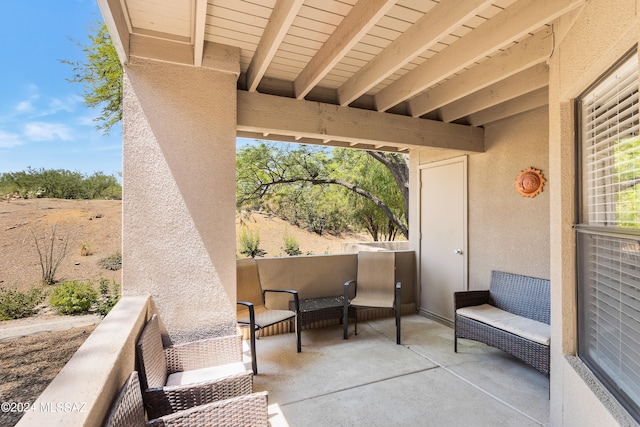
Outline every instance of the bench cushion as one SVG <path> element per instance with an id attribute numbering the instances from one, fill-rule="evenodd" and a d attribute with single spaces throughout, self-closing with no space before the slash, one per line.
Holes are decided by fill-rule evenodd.
<path id="1" fill-rule="evenodd" d="M 170 374 L 167 379 L 166 386 L 171 386 L 191 384 L 220 379 L 229 376 L 239 374 L 246 372 L 245 365 L 241 362 L 234 362 L 234 363 L 198 369 Z"/>
<path id="2" fill-rule="evenodd" d="M 481 304 L 483 305 L 465 307 L 456 310 L 456 314 L 473 319 L 478 321 L 525 338 L 543 345 L 550 345 L 550 325 L 510 313 L 488 304 Z"/>

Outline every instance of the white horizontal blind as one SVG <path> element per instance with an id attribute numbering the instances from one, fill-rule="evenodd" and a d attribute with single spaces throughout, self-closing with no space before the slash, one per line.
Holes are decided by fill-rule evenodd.
<path id="1" fill-rule="evenodd" d="M 637 53 L 634 53 L 580 99 L 581 129 L 580 139 L 581 161 L 581 200 L 580 217 L 582 223 L 577 232 L 578 266 L 579 355 L 636 419 L 640 421 L 640 243 L 638 235 L 630 230 L 640 228 L 640 125 Z"/>
<path id="2" fill-rule="evenodd" d="M 581 358 L 586 356 L 632 401 L 640 404 L 640 247 L 639 241 L 580 233 L 579 242 L 581 249 L 581 301 L 584 312 L 581 341 Z"/>
<path id="3" fill-rule="evenodd" d="M 640 201 L 640 185 L 640 170 L 637 169 L 640 164 L 640 125 L 637 58 L 634 54 L 610 75 L 582 98 L 582 163 L 583 167 L 582 186 L 585 191 L 583 195 L 583 222 L 592 225 L 636 228 L 640 228 L 640 216 L 637 212 Z"/>

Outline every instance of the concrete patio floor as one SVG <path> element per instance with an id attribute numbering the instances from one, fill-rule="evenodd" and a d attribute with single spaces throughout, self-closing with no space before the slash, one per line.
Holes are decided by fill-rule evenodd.
<path id="1" fill-rule="evenodd" d="M 357 337 L 351 324 L 349 340 L 342 340 L 342 325 L 302 331 L 302 354 L 295 351 L 295 333 L 264 337 L 257 341 L 258 374 L 254 379 L 254 391 L 269 391 L 269 404 L 277 404 L 290 426 L 538 426 L 549 424 L 549 379 L 508 354 L 479 343 L 467 340 L 459 340 L 457 354 L 453 352 L 453 329 L 418 315 L 402 317 L 402 345 L 395 345 L 395 319 L 389 318 L 359 323 Z"/>

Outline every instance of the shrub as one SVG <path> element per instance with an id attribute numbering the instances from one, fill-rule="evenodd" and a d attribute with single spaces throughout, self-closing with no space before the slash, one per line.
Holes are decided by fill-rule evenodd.
<path id="1" fill-rule="evenodd" d="M 118 184 L 114 184 L 104 189 L 101 193 L 102 198 L 109 200 L 122 200 L 122 187 Z"/>
<path id="2" fill-rule="evenodd" d="M 97 303 L 97 294 L 91 282 L 84 283 L 75 280 L 62 283 L 55 287 L 51 294 L 50 305 L 55 308 L 62 314 L 78 314 L 88 312 L 92 305 Z"/>
<path id="3" fill-rule="evenodd" d="M 250 229 L 248 233 L 244 228 L 240 236 L 240 253 L 254 258 L 257 256 L 264 256 L 267 252 L 259 248 L 260 239 L 258 231 L 253 232 Z"/>
<path id="4" fill-rule="evenodd" d="M 40 263 L 42 278 L 41 280 L 43 285 L 50 285 L 55 283 L 55 274 L 66 254 L 68 239 L 61 239 L 56 252 L 56 227 L 53 226 L 50 238 L 43 237 L 43 246 L 41 247 L 39 243 L 39 239 L 35 236 L 35 233 L 31 230 L 34 240 Z"/>
<path id="5" fill-rule="evenodd" d="M 101 278 L 99 281 L 99 285 L 98 287 L 100 295 L 98 299 L 96 312 L 97 311 L 100 315 L 105 316 L 113 308 L 120 298 L 120 288 L 119 284 L 114 281 L 110 281 L 107 279 Z"/>
<path id="6" fill-rule="evenodd" d="M 34 315 L 37 311 L 36 307 L 43 302 L 46 296 L 46 291 L 40 287 L 36 287 L 24 292 L 15 289 L 8 289 L 0 288 L 0 320 L 6 320 L 17 319 L 27 317 Z"/>
<path id="7" fill-rule="evenodd" d="M 93 255 L 94 251 L 93 253 L 92 244 L 89 242 L 83 242 L 80 247 L 80 255 L 83 256 L 88 256 Z"/>
<path id="8" fill-rule="evenodd" d="M 283 235 L 284 244 L 281 249 L 290 256 L 294 256 L 301 255 L 302 253 L 299 248 L 299 244 L 294 236 L 292 236 L 287 233 L 285 233 L 284 237 Z"/>
<path id="9" fill-rule="evenodd" d="M 122 269 L 122 255 L 118 252 L 100 260 L 99 265 L 103 268 L 108 270 L 115 271 Z"/>

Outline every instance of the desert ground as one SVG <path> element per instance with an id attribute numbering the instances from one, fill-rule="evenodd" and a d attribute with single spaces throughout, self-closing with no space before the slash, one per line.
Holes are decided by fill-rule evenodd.
<path id="1" fill-rule="evenodd" d="M 121 272 L 103 269 L 99 264 L 100 260 L 121 250 L 122 216 L 121 201 L 92 200 L 24 199 L 0 200 L 0 288 L 16 288 L 23 291 L 38 285 L 42 276 L 39 258 L 35 243 L 36 237 L 43 245 L 45 239 L 50 239 L 53 227 L 56 235 L 56 252 L 65 241 L 67 245 L 66 254 L 56 276 L 56 280 L 91 280 L 95 282 L 100 278 L 106 278 L 121 283 Z M 47 333 L 0 341 L 0 363 L 3 368 L 0 374 L 0 403 L 31 403 L 37 398 L 95 327 L 91 326 Z M 250 229 L 258 230 L 260 237 L 260 247 L 266 251 L 268 256 L 282 256 L 283 235 L 294 236 L 303 254 L 340 253 L 342 242 L 371 240 L 366 236 L 354 233 L 340 236 L 333 236 L 326 233 L 322 236 L 293 226 L 278 218 L 262 213 L 254 213 L 243 218 L 242 224 Z M 58 319 L 59 315 L 45 305 L 33 318 L 0 322 L 0 327 Z M 0 426 L 14 426 L 22 415 L 18 412 L 0 411 Z M 91 249 L 92 255 L 82 256 L 80 250 L 83 245 Z M 238 235 L 243 226 L 238 226 Z"/>
<path id="2" fill-rule="evenodd" d="M 63 243 L 67 242 L 66 254 L 56 276 L 57 280 L 94 280 L 105 278 L 121 283 L 121 272 L 106 270 L 98 266 L 101 259 L 121 251 L 122 216 L 121 201 L 97 200 L 12 199 L 0 201 L 0 249 L 2 253 L 0 260 L 0 287 L 16 287 L 22 290 L 37 285 L 41 278 L 41 270 L 35 239 L 39 239 L 40 245 L 44 245 L 55 227 L 56 240 L 55 251 L 59 249 Z M 239 234 L 243 226 L 260 233 L 260 247 L 266 251 L 268 257 L 285 255 L 282 249 L 284 234 L 295 237 L 303 254 L 319 254 L 340 253 L 342 242 L 361 241 L 371 241 L 370 237 L 364 234 L 349 233 L 338 236 L 325 233 L 321 236 L 315 233 L 295 227 L 277 217 L 264 213 L 254 212 L 240 220 L 236 221 Z M 81 256 L 82 245 L 88 245 L 92 252 L 90 256 Z"/>
<path id="3" fill-rule="evenodd" d="M 121 201 L 101 200 L 11 199 L 0 202 L 0 249 L 2 253 L 0 260 L 0 287 L 9 288 L 14 287 L 25 290 L 38 284 L 42 276 L 39 258 L 34 238 L 38 238 L 41 250 L 51 237 L 52 231 L 55 227 L 56 242 L 54 248 L 57 252 L 66 241 L 67 246 L 66 253 L 56 275 L 57 280 L 96 280 L 102 277 L 121 283 L 121 272 L 103 269 L 99 265 L 99 260 L 121 251 L 121 232 L 122 226 Z M 91 250 L 92 255 L 82 256 L 80 250 L 83 244 Z"/>
<path id="4" fill-rule="evenodd" d="M 121 250 L 121 201 L 97 201 L 42 199 L 12 199 L 0 201 L 0 287 L 25 290 L 38 285 L 42 276 L 39 258 L 34 239 L 40 239 L 41 248 L 45 238 L 50 239 L 54 226 L 56 235 L 56 251 L 67 241 L 66 254 L 55 277 L 59 280 L 96 280 L 102 277 L 121 283 L 121 272 L 102 269 L 98 261 Z M 71 329 L 0 341 L 0 363 L 3 368 L 0 374 L 0 402 L 12 404 L 33 403 L 96 326 Z M 0 327 L 31 323 L 60 318 L 54 311 L 44 306 L 34 318 L 0 322 Z M 9 406 L 0 411 L 0 426 L 14 426 L 23 415 Z M 82 245 L 88 246 L 93 254 L 83 257 L 79 252 Z"/>

